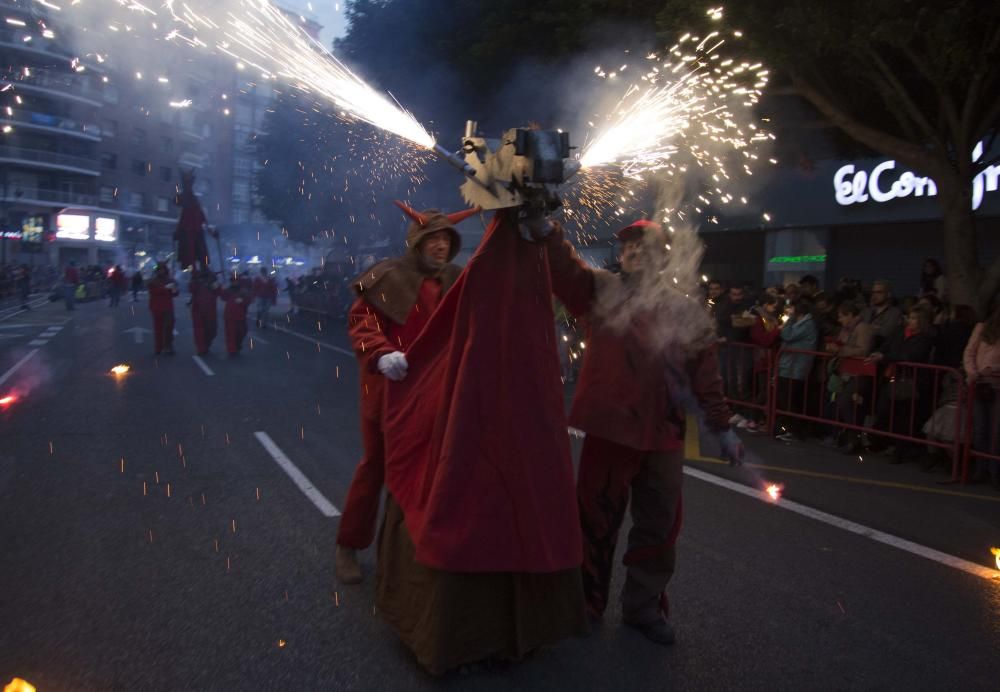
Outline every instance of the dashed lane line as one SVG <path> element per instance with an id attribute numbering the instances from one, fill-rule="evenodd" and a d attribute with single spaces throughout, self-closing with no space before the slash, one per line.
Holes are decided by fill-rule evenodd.
<path id="1" fill-rule="evenodd" d="M 4 373 L 0 378 L 0 385 L 2 385 L 21 367 L 30 359 L 37 354 L 38 350 L 37 348 L 27 353 L 20 361 L 19 361 Z"/>
<path id="2" fill-rule="evenodd" d="M 293 482 L 320 511 L 324 516 L 331 517 L 340 516 L 340 512 L 309 480 L 294 464 L 274 442 L 266 432 L 258 431 L 253 434 L 274 460 L 290 478 Z"/>
<path id="3" fill-rule="evenodd" d="M 213 376 L 216 374 L 212 370 L 204 361 L 200 356 L 194 354 L 193 359 L 194 361 L 204 373 L 208 376 Z"/>
<path id="4" fill-rule="evenodd" d="M 271 328 L 277 331 L 282 332 L 317 345 L 323 348 L 353 357 L 355 354 L 350 350 L 335 346 L 326 342 L 316 339 L 273 324 Z"/>
<path id="5" fill-rule="evenodd" d="M 28 345 L 35 346 L 41 346 L 45 345 L 49 342 L 48 341 L 43 339 L 37 339 L 30 341 Z"/>

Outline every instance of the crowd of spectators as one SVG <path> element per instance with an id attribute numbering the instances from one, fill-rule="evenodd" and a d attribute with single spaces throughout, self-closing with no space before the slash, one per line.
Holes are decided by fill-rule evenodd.
<path id="1" fill-rule="evenodd" d="M 2 263 L 0 267 L 0 305 L 20 300 L 25 280 L 31 293 L 48 291 L 57 281 L 59 277 L 58 270 L 48 265 L 31 265 L 19 263 Z"/>
<path id="2" fill-rule="evenodd" d="M 942 449 L 921 441 L 954 442 L 957 424 L 963 426 L 959 392 L 973 385 L 973 450 L 1000 455 L 1000 304 L 994 306 L 985 320 L 977 323 L 973 307 L 949 303 L 945 278 L 937 261 L 927 259 L 920 276 L 920 293 L 896 297 L 888 280 L 876 280 L 866 287 L 856 280 L 842 279 L 834 290 L 823 291 L 814 275 L 785 286 L 768 286 L 754 298 L 748 286 L 711 281 L 705 286 L 708 308 L 715 317 L 726 393 L 735 405 L 734 425 L 751 433 L 765 430 L 765 399 L 773 391 L 778 411 L 789 413 L 772 427 L 778 439 L 790 442 L 814 438 L 847 454 L 885 453 L 891 463 L 918 462 L 926 470 L 951 469 L 951 461 Z M 1000 462 L 973 458 L 971 481 L 989 482 L 1000 491 Z M 768 377 L 775 378 L 772 391 Z"/>

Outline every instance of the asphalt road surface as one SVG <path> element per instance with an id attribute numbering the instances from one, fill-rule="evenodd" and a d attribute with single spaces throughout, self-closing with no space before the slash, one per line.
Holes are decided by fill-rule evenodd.
<path id="1" fill-rule="evenodd" d="M 786 445 L 760 438 L 747 440 L 756 466 L 736 472 L 711 461 L 711 440 L 689 439 L 690 472 L 685 485 L 685 520 L 671 600 L 679 642 L 670 649 L 659 648 L 620 624 L 620 610 L 613 604 L 603 625 L 586 639 L 567 640 L 520 663 L 433 678 L 423 673 L 373 609 L 373 550 L 362 555 L 367 578 L 361 587 L 339 587 L 333 576 L 333 550 L 338 518 L 360 450 L 355 367 L 342 326 L 272 313 L 278 327 L 252 331 L 243 355 L 226 359 L 221 338 L 200 364 L 194 357 L 189 314 L 178 299 L 177 356 L 153 358 L 146 304 L 124 302 L 115 310 L 100 302 L 78 304 L 75 312 L 40 300 L 31 312 L 0 312 L 0 395 L 18 398 L 0 410 L 0 684 L 21 676 L 42 690 L 430 690 L 997 689 L 1000 654 L 1000 580 L 988 548 L 1000 544 L 1000 494 L 984 488 L 941 484 L 942 477 L 872 459 L 850 460 L 812 444 Z M 759 488 L 769 480 L 785 484 L 784 500 L 769 503 Z M 132 365 L 123 378 L 109 372 L 119 362 Z"/>

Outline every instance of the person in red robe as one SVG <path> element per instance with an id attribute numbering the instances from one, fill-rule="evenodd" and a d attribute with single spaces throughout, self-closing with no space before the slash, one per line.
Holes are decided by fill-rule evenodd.
<path id="1" fill-rule="evenodd" d="M 222 294 L 222 299 L 224 303 L 224 326 L 227 352 L 231 358 L 237 356 L 242 348 L 242 343 L 247 333 L 247 316 L 251 294 L 245 287 L 243 282 L 234 276 L 229 286 Z"/>
<path id="2" fill-rule="evenodd" d="M 193 190 L 195 175 L 194 171 L 185 171 L 181 170 L 181 190 L 175 202 L 182 208 L 174 234 L 178 261 L 182 270 L 192 266 L 208 267 L 209 263 L 208 252 L 204 233 L 207 220 L 197 196 Z"/>
<path id="3" fill-rule="evenodd" d="M 475 254 L 406 353 L 407 375 L 400 381 L 387 381 L 384 419 L 386 506 L 378 541 L 376 608 L 427 671 L 437 674 L 486 660 L 517 660 L 539 648 L 587 631 L 581 576 L 582 546 L 555 333 L 550 281 L 544 246 L 523 237 L 516 209 L 498 211 Z"/>
<path id="4" fill-rule="evenodd" d="M 191 295 L 191 311 L 193 330 L 193 336 L 197 354 L 206 355 L 209 351 L 212 343 L 217 333 L 217 299 L 222 294 L 215 275 L 210 269 L 194 270 L 189 287 Z"/>
<path id="5" fill-rule="evenodd" d="M 477 211 L 471 210 L 447 215 L 433 209 L 417 212 L 396 202 L 411 219 L 407 234 L 408 251 L 405 255 L 378 263 L 352 282 L 358 296 L 348 314 L 349 335 L 360 367 L 361 427 L 364 455 L 354 474 L 340 522 L 335 559 L 338 581 L 347 584 L 360 583 L 362 576 L 356 553 L 370 546 L 374 539 L 384 474 L 384 446 L 382 422 L 385 379 L 400 380 L 406 376 L 407 362 L 404 352 L 418 335 L 462 269 L 450 262 L 461 249 L 461 237 L 453 226 Z"/>
<path id="6" fill-rule="evenodd" d="M 719 435 L 723 454 L 734 463 L 742 462 L 743 446 L 729 426 L 730 410 L 725 402 L 711 319 L 698 303 L 673 288 L 665 271 L 667 240 L 660 225 L 641 219 L 618 231 L 617 238 L 622 245 L 620 274 L 594 269 L 580 259 L 558 225 L 546 241 L 554 293 L 573 316 L 587 324 L 585 353 L 568 423 L 586 434 L 578 469 L 577 494 L 583 539 L 583 580 L 589 617 L 598 625 L 607 606 L 617 538 L 631 494 L 632 525 L 624 558 L 626 578 L 622 596 L 623 621 L 660 645 L 673 644 L 676 635 L 667 619 L 668 605 L 665 589 L 675 569 L 676 543 L 682 520 L 681 493 L 687 401 L 692 398 L 701 406 L 708 428 Z"/>
<path id="7" fill-rule="evenodd" d="M 147 288 L 149 296 L 149 307 L 153 322 L 154 344 L 154 354 L 174 355 L 173 342 L 173 334 L 175 322 L 173 300 L 179 293 L 176 283 L 170 273 L 167 265 L 161 263 L 156 266 L 153 276 L 147 284 Z"/>

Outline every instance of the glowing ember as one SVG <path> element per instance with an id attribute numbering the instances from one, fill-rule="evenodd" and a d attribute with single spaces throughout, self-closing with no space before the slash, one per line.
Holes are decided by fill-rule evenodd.
<path id="1" fill-rule="evenodd" d="M 783 490 L 783 485 L 777 484 L 772 484 L 766 485 L 765 492 L 768 495 L 772 502 L 777 502 L 781 497 Z"/>
<path id="2" fill-rule="evenodd" d="M 6 395 L 0 399 L 0 407 L 4 408 L 8 407 L 17 401 L 17 397 L 14 395 Z"/>
<path id="3" fill-rule="evenodd" d="M 1000 548 L 996 547 L 991 547 L 991 553 L 995 556 L 995 560 L 997 569 L 1000 569 Z"/>
<path id="4" fill-rule="evenodd" d="M 119 364 L 111 368 L 110 372 L 117 376 L 121 376 L 127 374 L 130 370 L 130 366 L 126 364 Z"/>
<path id="5" fill-rule="evenodd" d="M 36 688 L 26 681 L 20 678 L 13 678 L 4 688 L 4 692 L 35 692 Z"/>

